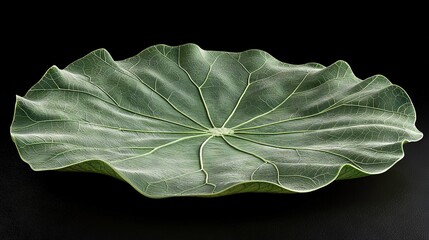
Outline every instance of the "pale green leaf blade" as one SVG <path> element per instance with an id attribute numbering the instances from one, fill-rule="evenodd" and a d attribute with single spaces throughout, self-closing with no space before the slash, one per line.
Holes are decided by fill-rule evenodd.
<path id="1" fill-rule="evenodd" d="M 17 97 L 14 119 L 11 128 L 11 135 L 23 160 L 35 170 L 63 170 L 102 173 L 125 181 L 145 196 L 156 198 L 179 196 L 218 196 L 246 192 L 273 192 L 277 193 L 308 192 L 324 187 L 335 180 L 361 177 L 386 171 L 404 156 L 403 143 L 420 140 L 422 133 L 415 127 L 416 115 L 411 100 L 404 90 L 380 75 L 361 80 L 355 76 L 346 62 L 338 61 L 327 67 L 315 63 L 299 65 L 287 64 L 260 50 L 250 50 L 239 53 L 204 50 L 193 44 L 177 46 L 158 45 L 145 49 L 136 56 L 116 62 L 105 49 L 96 50 L 61 70 L 54 66 L 22 97 Z"/>

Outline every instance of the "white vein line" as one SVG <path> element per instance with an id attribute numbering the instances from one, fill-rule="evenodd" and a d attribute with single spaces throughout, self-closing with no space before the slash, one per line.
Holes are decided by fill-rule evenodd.
<path id="1" fill-rule="evenodd" d="M 122 162 L 133 159 L 146 156 L 151 154 L 160 149 L 182 141 L 198 137 L 207 136 L 211 134 L 200 134 L 198 135 L 197 135 L 185 137 L 180 138 L 162 145 L 156 147 L 152 150 L 146 153 L 139 155 L 138 155 L 131 157 L 126 158 L 113 161 L 111 161 L 111 163 L 115 163 Z"/>
<path id="2" fill-rule="evenodd" d="M 130 73 L 135 75 L 139 80 L 141 82 L 146 86 L 149 88 L 159 96 L 165 100 L 167 102 L 178 112 L 190 120 L 198 125 L 203 128 L 208 129 L 207 127 L 195 120 L 191 117 L 181 111 L 165 97 L 161 94 L 152 88 L 147 84 L 142 81 L 138 76 L 131 72 Z"/>
<path id="3" fill-rule="evenodd" d="M 292 118 L 265 124 L 251 127 L 235 129 L 235 133 L 244 130 L 248 130 L 260 128 L 274 125 L 291 121 L 293 121 L 314 117 L 320 115 L 338 108 L 343 107 L 348 107 L 346 106 L 352 107 L 356 107 L 367 108 L 380 111 L 401 115 L 407 117 L 407 118 L 411 116 L 408 115 L 400 112 L 396 112 L 378 108 L 363 105 L 347 104 L 347 102 L 338 105 L 334 104 L 327 108 L 319 112 L 312 114 L 300 117 Z M 353 98 L 350 102 L 355 100 Z M 341 100 L 337 103 L 337 104 L 341 102 Z M 245 132 L 240 132 L 243 133 Z"/>
<path id="4" fill-rule="evenodd" d="M 141 60 L 141 59 L 140 55 L 135 56 L 139 59 L 134 63 L 132 65 L 129 69 L 130 70 L 136 66 L 140 64 Z"/>
<path id="5" fill-rule="evenodd" d="M 360 169 L 362 169 L 357 163 L 365 165 L 367 163 L 357 162 L 343 155 L 333 152 L 327 151 L 329 150 L 318 149 L 308 148 L 296 147 L 292 147 L 280 146 L 267 143 L 261 142 L 247 138 L 238 136 L 236 135 L 229 135 L 232 137 L 251 142 L 257 144 L 274 148 L 283 149 L 311 151 L 321 152 L 337 156 L 347 160 L 349 162 L 354 166 Z"/>
<path id="6" fill-rule="evenodd" d="M 183 195 L 187 192 L 197 189 L 206 185 L 207 184 L 203 184 L 196 186 L 182 191 L 174 195 Z M 209 184 L 214 187 L 213 191 L 211 192 L 213 193 L 216 187 L 213 183 L 213 185 Z"/>
<path id="7" fill-rule="evenodd" d="M 266 164 L 268 163 L 264 162 L 258 166 L 251 174 L 250 180 L 254 180 L 254 175 L 260 168 Z"/>
<path id="8" fill-rule="evenodd" d="M 186 127 L 196 130 L 202 130 L 197 128 L 188 126 L 183 124 L 177 123 L 173 121 L 167 120 L 153 116 L 148 115 L 133 111 L 124 107 L 120 106 L 110 95 L 103 91 L 103 89 L 100 89 L 100 87 L 91 82 L 91 77 L 87 76 L 85 72 L 83 70 L 84 74 L 85 75 L 79 74 L 77 74 L 67 70 L 63 71 L 67 71 L 73 75 L 78 75 L 83 76 L 88 78 L 90 84 L 94 85 L 96 87 L 100 90 L 112 100 L 114 104 L 111 103 L 99 97 L 92 94 L 86 92 L 68 89 L 60 89 L 66 91 L 66 90 L 70 91 L 74 91 L 78 92 L 85 93 L 88 95 L 93 96 L 107 103 L 111 104 L 124 110 L 138 115 L 163 121 L 167 122 Z M 116 68 L 112 66 L 101 58 L 99 56 L 95 55 L 96 56 L 109 66 L 114 69 L 116 69 Z M 87 81 L 82 80 L 82 79 L 78 77 L 74 79 L 76 79 L 84 82 L 87 83 Z M 123 72 L 119 71 L 120 72 L 125 75 L 129 76 Z M 167 101 L 170 105 L 172 104 Z M 49 90 L 53 90 L 55 89 L 51 89 Z M 152 90 L 151 88 L 152 92 L 155 92 Z M 140 82 L 142 82 L 141 79 Z"/>
<path id="9" fill-rule="evenodd" d="M 21 105 L 17 104 L 17 107 L 26 115 L 27 119 L 28 119 L 33 122 L 36 123 L 39 121 L 35 120 L 31 117 L 29 115 L 27 112 Z"/>
<path id="10" fill-rule="evenodd" d="M 117 69 L 119 69 L 118 73 L 119 72 L 127 76 L 135 79 L 143 84 L 148 88 L 154 92 L 159 96 L 165 101 L 174 109 L 179 113 L 195 123 L 201 127 L 205 128 L 203 129 L 208 129 L 208 128 L 192 118 L 185 113 L 181 111 L 164 96 L 142 80 L 142 79 L 133 72 L 126 70 L 122 68 L 116 68 L 104 60 L 100 57 L 94 54 L 97 57 L 103 61 L 101 62 L 103 62 L 112 68 Z"/>
<path id="11" fill-rule="evenodd" d="M 119 105 L 115 105 L 114 103 L 104 100 L 106 99 L 100 98 L 100 97 L 90 93 L 82 91 L 70 89 L 47 89 L 49 90 L 43 89 L 30 89 L 30 91 L 65 91 L 74 92 L 91 96 L 100 100 L 108 104 L 112 105 L 121 109 L 127 112 L 140 116 L 158 120 L 162 121 L 176 125 L 192 129 L 201 131 L 205 130 L 201 129 L 190 126 L 180 123 L 179 123 L 169 120 L 145 114 L 131 110 L 132 109 L 125 108 Z"/>
<path id="12" fill-rule="evenodd" d="M 317 184 L 314 180 L 313 178 L 307 176 L 301 175 L 295 175 L 297 174 L 292 175 L 288 175 L 284 174 L 285 175 L 279 175 L 282 177 L 297 177 L 306 179 L 310 180 L 315 184 L 313 185 L 318 186 L 321 184 Z"/>
<path id="13" fill-rule="evenodd" d="M 391 125 L 375 124 L 354 124 L 356 125 L 346 126 L 337 127 L 321 128 L 317 129 L 299 130 L 293 131 L 273 132 L 252 132 L 240 131 L 238 130 L 233 133 L 239 134 L 254 135 L 274 135 L 293 134 L 308 133 L 319 132 L 332 131 L 343 130 L 347 130 L 351 128 L 357 128 L 372 127 L 379 128 L 377 127 L 384 128 L 390 128 L 395 130 L 396 131 L 404 131 L 405 129 L 401 127 Z"/>
<path id="14" fill-rule="evenodd" d="M 273 125 L 286 122 L 292 121 L 309 118 L 320 115 L 322 114 L 330 111 L 343 106 L 349 102 L 355 101 L 357 99 L 365 97 L 370 95 L 374 93 L 370 92 L 370 93 L 364 95 L 358 95 L 358 94 L 358 93 L 363 91 L 377 79 L 377 77 L 376 77 L 369 83 L 363 88 L 359 91 L 353 94 L 355 94 L 359 96 L 354 97 L 356 98 L 348 99 L 348 95 L 342 99 L 341 99 L 334 104 L 319 112 L 317 112 L 313 114 L 308 115 L 294 118 L 291 118 L 274 122 L 266 124 L 259 125 L 251 127 L 235 129 L 236 130 L 246 130 L 259 128 Z M 389 87 L 388 85 L 386 88 Z"/>
<path id="15" fill-rule="evenodd" d="M 224 54 L 221 54 L 217 56 L 216 57 L 212 64 L 209 63 L 205 60 L 209 65 L 209 70 L 205 78 L 202 83 L 199 87 L 202 88 L 205 84 L 207 81 L 212 70 L 213 66 L 217 61 L 220 56 Z"/>
<path id="16" fill-rule="evenodd" d="M 159 183 L 168 181 L 178 178 L 188 175 L 189 175 L 200 172 L 202 170 L 196 170 L 194 171 L 181 174 L 171 177 L 162 179 L 157 181 L 147 183 L 150 185 Z"/>
<path id="17" fill-rule="evenodd" d="M 299 160 L 297 161 L 301 162 L 302 161 L 302 157 L 298 149 L 295 149 L 295 151 L 297 154 L 299 158 Z"/>
<path id="18" fill-rule="evenodd" d="M 199 151 L 199 159 L 200 169 L 205 175 L 205 184 L 212 185 L 214 187 L 216 187 L 216 185 L 211 183 L 209 183 L 209 176 L 208 172 L 204 169 L 203 156 L 203 149 L 204 147 L 210 139 L 214 137 L 215 136 L 209 136 L 201 145 Z"/>
<path id="19" fill-rule="evenodd" d="M 69 152 L 80 150 L 84 150 L 89 148 L 81 147 L 79 148 L 75 148 L 63 151 L 58 153 L 44 161 L 44 162 L 48 162 L 55 159 L 59 156 L 63 155 Z M 56 161 L 58 162 L 57 159 Z"/>
<path id="20" fill-rule="evenodd" d="M 149 133 L 170 134 L 200 134 L 203 132 L 197 131 L 191 132 L 176 131 L 178 132 L 172 131 L 148 131 L 136 129 L 132 129 L 120 127 L 117 127 L 103 124 L 99 124 L 86 121 L 82 121 L 65 119 L 49 119 L 47 120 L 41 120 L 26 126 L 14 128 L 14 130 L 19 130 L 31 127 L 35 125 L 40 124 L 54 122 L 73 123 L 89 125 L 105 128 L 122 131 L 127 132 Z"/>
<path id="21" fill-rule="evenodd" d="M 256 154 L 239 148 L 232 144 L 223 136 L 222 135 L 223 140 L 230 146 L 235 149 L 239 151 L 253 156 L 259 159 L 265 163 L 268 164 L 272 165 L 276 170 L 277 174 L 277 183 L 280 185 L 282 185 L 280 181 L 280 172 L 276 164 L 271 161 L 264 158 Z M 252 177 L 254 172 L 257 170 L 255 170 L 251 175 L 250 177 Z M 260 166 L 257 167 L 260 168 Z M 233 136 L 232 134 L 231 136 Z"/>
<path id="22" fill-rule="evenodd" d="M 340 80 L 349 80 L 349 78 L 347 77 L 341 77 L 337 78 L 331 78 L 321 83 L 319 81 L 319 85 L 312 87 L 303 91 L 298 92 L 295 94 L 305 94 L 311 92 L 316 90 L 314 89 L 321 87 L 325 85 L 328 85 L 333 82 L 331 81 Z M 358 84 L 362 83 L 362 81 L 360 79 L 353 77 L 353 80 L 355 80 L 359 81 Z"/>
<path id="23" fill-rule="evenodd" d="M 307 73 L 296 87 L 282 102 L 275 107 L 268 111 L 260 115 L 254 117 L 246 121 L 231 128 L 232 129 L 236 129 L 236 128 L 249 123 L 272 112 L 276 110 L 276 109 L 282 105 L 298 90 L 301 85 L 305 80 L 310 73 L 311 72 L 307 72 Z"/>
<path id="24" fill-rule="evenodd" d="M 100 86 L 99 86 L 93 82 L 92 83 L 92 79 L 91 76 L 90 76 L 86 74 L 84 69 L 85 65 L 85 63 L 83 69 L 82 67 L 83 76 L 87 77 L 88 79 L 87 83 L 88 82 L 89 83 L 100 90 L 103 93 L 117 106 L 119 106 L 119 103 L 106 91 Z"/>
<path id="25" fill-rule="evenodd" d="M 252 85 L 258 82 L 268 79 L 283 73 L 287 73 L 287 71 L 281 71 L 277 72 L 269 76 L 258 79 L 251 82 L 250 85 Z"/>
<path id="26" fill-rule="evenodd" d="M 255 126 L 244 128 L 235 129 L 235 131 L 239 131 L 246 130 L 255 129 L 274 125 L 291 121 L 294 121 L 309 118 L 320 115 L 322 114 L 330 111 L 343 106 L 344 105 L 341 105 L 335 106 L 335 104 L 319 112 L 312 114 L 300 117 L 291 118 L 279 121 L 277 121 L 265 124 Z"/>
<path id="27" fill-rule="evenodd" d="M 107 151 L 113 149 L 154 149 L 154 147 L 107 147 L 103 148 L 99 147 L 76 147 L 78 148 L 67 149 L 69 150 L 62 151 L 58 153 L 46 160 L 46 161 L 50 161 L 55 159 L 59 156 L 63 155 L 70 152 L 82 150 L 88 150 Z M 78 146 L 74 144 L 65 143 L 64 144 L 69 145 Z M 27 145 L 27 146 L 38 145 L 36 144 L 29 144 L 31 145 Z M 109 161 L 111 162 L 115 162 L 120 160 L 113 160 L 115 161 Z M 43 143 L 38 143 L 41 144 Z"/>
<path id="28" fill-rule="evenodd" d="M 178 61 L 177 66 L 187 75 L 189 79 L 196 88 L 198 89 L 199 95 L 203 104 L 206 113 L 212 127 L 216 127 L 215 126 L 213 122 L 207 105 L 201 89 L 201 86 L 198 86 L 192 78 L 189 72 L 181 66 L 180 61 L 181 63 L 181 46 L 179 46 L 178 51 Z M 207 79 L 212 67 L 212 65 L 209 66 L 209 71 L 208 71 L 206 76 L 205 79 Z"/>
<path id="29" fill-rule="evenodd" d="M 410 117 L 411 116 L 404 113 L 395 111 L 393 111 L 389 110 L 375 107 L 364 105 L 352 104 L 346 103 L 342 105 L 344 106 L 348 106 L 364 108 L 372 109 L 374 110 L 381 111 L 389 113 L 401 115 L 406 117 Z"/>
<path id="30" fill-rule="evenodd" d="M 35 145 L 53 144 L 56 145 L 66 145 L 79 146 L 80 148 L 80 145 L 73 144 L 69 143 L 61 142 L 53 142 L 55 141 L 47 142 L 45 141 L 41 142 L 27 143 L 21 140 L 20 141 L 19 143 L 25 145 L 22 147 L 29 147 Z"/>
<path id="31" fill-rule="evenodd" d="M 244 96 L 248 89 L 251 84 L 250 81 L 252 74 L 253 73 L 259 70 L 264 67 L 267 62 L 267 58 L 265 58 L 265 60 L 263 64 L 258 68 L 255 70 L 251 72 L 248 72 L 247 83 L 245 88 L 238 100 L 234 108 L 228 117 L 223 124 L 222 127 L 224 127 L 232 117 L 236 111 Z M 241 64 L 239 61 L 238 62 Z M 242 66 L 244 67 L 243 64 Z"/>
<path id="32" fill-rule="evenodd" d="M 76 149 L 74 150 L 85 149 L 100 149 L 104 150 L 113 149 L 152 149 L 156 147 L 144 147 L 140 146 L 130 147 L 119 147 L 121 146 L 115 147 L 82 147 L 82 145 L 72 144 L 74 143 L 58 142 L 35 142 L 30 144 L 22 142 L 21 142 L 24 146 L 22 147 L 30 147 L 40 145 L 50 144 L 57 145 L 69 145 L 78 147 L 73 149 Z"/>
<path id="33" fill-rule="evenodd" d="M 240 62 L 241 53 L 240 52 L 238 60 L 237 58 L 236 58 L 232 55 L 230 54 L 232 53 L 227 53 L 227 55 L 233 59 L 235 62 L 236 60 L 238 64 L 239 63 L 245 71 L 249 74 L 250 74 L 249 70 Z"/>

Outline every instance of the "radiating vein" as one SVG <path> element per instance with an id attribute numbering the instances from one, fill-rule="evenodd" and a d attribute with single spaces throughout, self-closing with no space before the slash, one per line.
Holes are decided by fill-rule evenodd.
<path id="1" fill-rule="evenodd" d="M 389 113 L 396 114 L 407 117 L 410 117 L 410 115 L 405 114 L 401 112 L 388 110 L 386 109 L 379 108 L 371 106 L 363 105 L 353 104 L 345 103 L 347 104 L 343 104 L 343 106 L 349 106 L 361 108 L 366 108 L 370 109 L 384 112 Z"/>
<path id="2" fill-rule="evenodd" d="M 188 71 L 182 67 L 180 63 L 181 59 L 180 56 L 181 58 L 180 52 L 181 54 L 181 49 L 179 46 L 178 53 L 178 63 L 175 64 L 186 74 L 188 78 L 197 89 L 199 93 L 199 95 L 204 106 L 205 111 L 210 122 L 212 127 L 216 127 L 215 126 L 210 115 L 209 109 L 208 108 L 200 86 L 198 86 L 192 78 Z M 211 70 L 212 66 L 211 64 L 205 78 L 207 79 Z"/>
<path id="3" fill-rule="evenodd" d="M 48 162 L 60 156 L 70 152 L 81 150 L 103 150 L 120 149 L 120 148 L 127 149 L 155 149 L 152 147 L 76 147 L 78 148 L 73 148 L 62 151 L 47 159 Z M 101 160 L 108 161 L 108 159 L 92 159 L 95 160 Z M 109 162 L 114 162 L 119 161 L 117 160 L 115 161 L 111 161 Z"/>
<path id="4" fill-rule="evenodd" d="M 137 158 L 143 157 L 151 154 L 157 151 L 158 150 L 163 148 L 174 144 L 185 140 L 195 138 L 204 136 L 208 136 L 210 134 L 201 134 L 192 136 L 184 137 L 183 137 L 167 143 L 154 148 L 154 149 L 149 152 L 143 154 L 130 157 L 127 158 L 114 161 L 112 161 L 112 163 L 116 163 L 126 161 Z"/>
<path id="5" fill-rule="evenodd" d="M 253 73 L 259 70 L 264 67 L 267 62 L 267 61 L 266 57 L 265 60 L 263 64 L 258 68 L 255 70 L 251 72 L 247 71 L 247 68 L 246 71 L 248 72 L 247 83 L 245 88 L 239 98 L 235 106 L 230 114 L 223 124 L 222 127 L 226 127 L 225 126 L 234 114 L 235 113 L 243 98 L 248 89 L 251 84 L 250 81 L 252 74 Z M 243 68 L 245 67 L 242 64 Z M 237 61 L 241 64 L 238 60 Z"/>
<path id="6" fill-rule="evenodd" d="M 198 128 L 190 126 L 184 124 L 169 120 L 150 115 L 145 114 L 138 112 L 132 110 L 110 102 L 93 94 L 86 92 L 77 90 L 67 89 L 51 89 L 47 90 L 43 89 L 32 89 L 29 91 L 58 91 L 75 92 L 81 94 L 85 94 L 98 99 L 108 104 L 119 108 L 127 112 L 140 116 L 165 122 L 184 127 L 192 129 L 201 131 L 205 131 L 205 130 Z"/>
<path id="7" fill-rule="evenodd" d="M 208 185 L 206 184 L 202 184 L 194 187 L 192 187 L 188 189 L 184 190 L 177 194 L 175 195 L 182 195 L 187 192 L 200 188 L 206 185 Z M 216 185 L 213 184 L 207 184 L 212 186 L 212 187 L 216 188 Z"/>
<path id="8" fill-rule="evenodd" d="M 241 149 L 237 147 L 231 143 L 223 136 L 222 135 L 223 140 L 230 146 L 235 149 L 239 151 L 247 154 L 259 159 L 265 163 L 268 164 L 272 165 L 276 170 L 277 176 L 277 183 L 280 185 L 282 185 L 279 178 L 280 174 L 280 172 L 276 164 L 271 161 L 264 158 L 254 153 Z M 251 174 L 250 178 L 251 176 L 251 179 L 253 175 L 256 170 Z M 260 167 L 261 166 L 257 167 L 260 168 Z M 233 134 L 232 136 L 234 137 Z"/>
<path id="9" fill-rule="evenodd" d="M 171 177 L 162 179 L 157 181 L 151 182 L 149 182 L 145 189 L 146 192 L 150 186 L 154 184 L 165 182 L 168 186 L 167 181 L 169 181 L 182 177 L 196 173 L 200 172 L 202 170 L 196 170 L 194 171 L 181 174 Z"/>
<path id="10" fill-rule="evenodd" d="M 100 86 L 96 84 L 93 81 L 92 83 L 92 79 L 91 76 L 87 75 L 85 72 L 84 68 L 82 68 L 83 76 L 85 76 L 88 80 L 87 82 L 98 89 L 114 103 L 114 105 L 119 106 L 119 103 L 106 91 Z"/>
<path id="11" fill-rule="evenodd" d="M 94 55 L 98 58 L 102 60 L 102 62 L 115 69 L 119 69 L 121 71 L 117 71 L 129 77 L 133 78 L 143 84 L 152 91 L 154 92 L 165 101 L 174 109 L 179 113 L 195 123 L 201 127 L 208 129 L 208 128 L 192 118 L 185 113 L 180 110 L 173 104 L 164 96 L 157 91 L 145 82 L 137 75 L 133 72 L 126 70 L 122 68 L 116 68 L 110 64 L 100 57 L 96 55 Z"/>
<path id="12" fill-rule="evenodd" d="M 363 169 L 356 163 L 363 164 L 368 164 L 366 163 L 360 162 L 356 162 L 356 161 L 349 158 L 343 155 L 337 153 L 322 149 L 311 148 L 299 147 L 291 147 L 275 145 L 263 142 L 258 141 L 251 139 L 235 135 L 231 135 L 231 137 L 235 137 L 236 138 L 254 143 L 261 145 L 270 147 L 275 148 L 282 149 L 301 150 L 313 151 L 325 153 L 337 156 L 347 160 L 349 163 L 356 167 L 360 169 Z"/>
<path id="13" fill-rule="evenodd" d="M 110 147 L 112 146 L 106 147 L 83 147 L 80 145 L 75 144 L 66 142 L 35 142 L 30 144 L 26 143 L 23 142 L 22 144 L 26 146 L 24 147 L 30 147 L 40 145 L 47 145 L 51 144 L 56 145 L 65 145 L 76 146 L 75 150 L 76 149 L 99 149 L 103 150 L 116 149 L 152 149 L 156 147 L 153 147 L 136 146 L 130 147 L 124 146 Z"/>
<path id="14" fill-rule="evenodd" d="M 13 128 L 18 131 L 20 130 L 34 126 L 38 124 L 40 124 L 54 122 L 72 123 L 88 125 L 104 128 L 105 128 L 127 132 L 147 133 L 168 134 L 200 134 L 205 132 L 199 131 L 191 131 L 187 132 L 183 131 L 152 131 L 136 129 L 132 129 L 120 127 L 111 126 L 103 124 L 99 124 L 86 121 L 82 121 L 66 119 L 49 119 L 47 120 L 41 120 L 26 126 Z"/>
<path id="15" fill-rule="evenodd" d="M 215 61 L 214 59 L 213 63 L 209 64 L 209 68 L 208 72 L 205 77 L 205 78 L 199 87 L 200 89 L 204 86 L 208 79 L 210 74 L 212 71 L 214 65 L 217 61 L 220 56 L 222 56 L 222 54 L 218 54 L 220 55 L 216 56 Z"/>
<path id="16" fill-rule="evenodd" d="M 305 133 L 322 132 L 333 131 L 342 130 L 346 130 L 354 128 L 362 128 L 371 127 L 388 128 L 392 129 L 395 131 L 405 131 L 405 129 L 401 127 L 391 125 L 379 124 L 372 123 L 368 124 L 355 124 L 346 126 L 336 127 L 330 127 L 314 129 L 302 130 L 287 131 L 271 132 L 249 132 L 237 130 L 233 133 L 237 134 L 256 135 L 281 135 L 294 134 Z"/>
<path id="17" fill-rule="evenodd" d="M 354 101 L 359 98 L 363 98 L 374 93 L 360 94 L 354 93 L 358 95 L 357 96 L 353 98 L 350 99 L 349 96 L 347 96 L 339 100 L 335 103 L 325 109 L 324 109 L 313 114 L 311 114 L 304 116 L 277 121 L 265 124 L 250 127 L 242 128 L 238 128 L 234 130 L 245 130 L 254 129 L 277 124 L 286 122 L 304 119 L 320 115 L 340 107 L 344 106 L 344 104 Z M 365 87 L 363 87 L 359 92 L 365 91 L 367 87 L 371 85 L 377 78 L 378 77 L 374 77 Z M 243 123 L 241 124 L 234 127 L 237 127 L 243 125 L 247 123 Z"/>
<path id="18" fill-rule="evenodd" d="M 215 187 L 217 186 L 209 182 L 209 176 L 208 172 L 204 169 L 203 152 L 204 147 L 211 138 L 215 136 L 209 136 L 201 145 L 199 151 L 199 159 L 200 169 L 204 172 L 205 176 L 205 183 L 213 186 Z"/>
<path id="19" fill-rule="evenodd" d="M 313 178 L 307 176 L 294 174 L 282 174 L 284 175 L 280 175 L 280 177 L 297 177 L 306 179 L 312 181 L 315 186 L 316 186 L 320 185 L 316 183 Z"/>
<path id="20" fill-rule="evenodd" d="M 235 129 L 241 126 L 249 123 L 272 112 L 276 110 L 276 109 L 282 105 L 298 90 L 301 85 L 305 80 L 309 74 L 311 72 L 307 72 L 307 73 L 300 82 L 290 94 L 279 104 L 275 107 L 268 111 L 260 115 L 254 117 L 244 122 L 233 127 L 231 128 L 234 129 Z"/>

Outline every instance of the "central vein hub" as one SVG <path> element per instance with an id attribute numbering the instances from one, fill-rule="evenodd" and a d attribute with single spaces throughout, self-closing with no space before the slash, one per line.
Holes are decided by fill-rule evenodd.
<path id="1" fill-rule="evenodd" d="M 220 127 L 222 128 L 214 128 L 208 129 L 208 132 L 214 136 L 218 136 L 227 135 L 233 134 L 235 132 L 232 129 L 228 128 Z"/>

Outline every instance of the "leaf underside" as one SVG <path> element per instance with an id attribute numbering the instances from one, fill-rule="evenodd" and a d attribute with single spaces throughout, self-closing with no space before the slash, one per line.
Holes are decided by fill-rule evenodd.
<path id="1" fill-rule="evenodd" d="M 378 75 L 362 80 L 355 76 L 346 62 L 338 61 L 327 67 L 314 63 L 299 65 L 283 63 L 262 50 L 250 50 L 238 53 L 203 50 L 193 43 L 179 46 L 158 45 L 147 48 L 137 55 L 121 61 L 114 61 L 105 49 L 94 51 L 61 70 L 54 66 L 49 69 L 39 82 L 32 87 L 24 97 L 17 96 L 14 119 L 11 128 L 11 134 L 22 159 L 35 170 L 61 170 L 103 173 L 125 181 L 145 196 L 156 198 L 179 196 L 217 196 L 247 192 L 269 192 L 282 193 L 314 191 L 337 179 L 347 179 L 382 173 L 392 166 L 404 156 L 403 143 L 419 140 L 423 135 L 415 126 L 416 114 L 409 97 L 401 87 L 392 84 L 383 76 Z"/>

